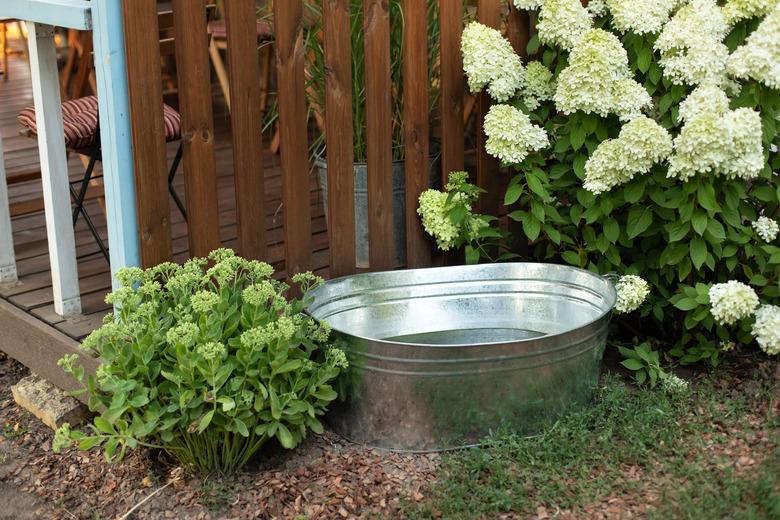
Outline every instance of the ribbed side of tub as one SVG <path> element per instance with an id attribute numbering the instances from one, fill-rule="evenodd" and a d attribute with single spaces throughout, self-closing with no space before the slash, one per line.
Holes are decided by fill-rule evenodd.
<path id="1" fill-rule="evenodd" d="M 327 420 L 336 431 L 350 440 L 373 447 L 404 451 L 431 451 L 473 445 L 492 431 L 502 428 L 528 434 L 536 432 L 544 423 L 554 420 L 564 409 L 583 405 L 590 399 L 598 379 L 614 297 L 611 284 L 582 270 L 539 264 L 502 264 L 495 266 L 459 267 L 361 275 L 331 282 L 315 294 L 315 303 L 309 310 L 315 318 L 335 321 L 335 336 L 349 356 L 351 367 L 338 383 L 343 401 L 332 406 Z M 469 345 L 434 345 L 401 343 L 388 338 L 388 320 L 398 320 L 399 333 L 416 332 L 453 327 L 448 317 L 462 309 L 462 322 L 466 328 L 481 323 L 501 328 L 513 320 L 551 320 L 560 330 L 534 339 Z M 570 318 L 575 328 L 568 327 L 565 309 L 593 311 L 594 319 Z M 548 298 L 562 299 L 562 308 L 551 306 Z M 368 333 L 374 330 L 381 334 L 375 340 Z M 430 307 L 430 320 L 422 315 Z M 376 320 L 374 328 L 364 320 Z"/>

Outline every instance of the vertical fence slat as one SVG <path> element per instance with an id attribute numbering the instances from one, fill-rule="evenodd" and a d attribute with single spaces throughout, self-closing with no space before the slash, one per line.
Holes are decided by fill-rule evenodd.
<path id="1" fill-rule="evenodd" d="M 375 271 L 391 269 L 394 263 L 392 197 L 392 132 L 390 56 L 390 20 L 387 0 L 364 0 L 365 67 L 368 181 L 369 255 L 370 268 Z"/>
<path id="2" fill-rule="evenodd" d="M 508 0 L 509 9 L 508 26 L 508 36 L 511 44 L 516 53 L 520 56 L 524 63 L 528 59 L 527 47 L 530 37 L 530 15 L 528 11 L 518 9 L 512 0 Z"/>
<path id="3" fill-rule="evenodd" d="M 464 78 L 462 57 L 460 49 L 460 44 L 463 28 L 463 5 L 462 0 L 439 0 L 440 18 L 440 79 L 441 83 L 440 94 L 440 102 L 442 133 L 442 186 L 446 183 L 448 174 L 453 171 L 462 171 L 464 167 L 464 124 L 463 120 L 464 98 Z"/>
<path id="4" fill-rule="evenodd" d="M 162 86 L 157 14 L 157 2 L 153 0 L 123 0 L 123 10 L 128 76 L 128 86 L 136 186 L 141 255 L 141 263 L 145 268 L 172 259 L 169 195 L 167 186 L 165 134 L 162 101 Z"/>
<path id="5" fill-rule="evenodd" d="M 231 0 L 223 3 L 227 33 L 227 57 L 230 80 L 231 117 L 238 233 L 238 253 L 248 258 L 261 259 L 265 256 L 266 240 L 264 209 L 264 192 L 261 131 L 262 127 L 262 116 L 260 108 L 260 93 L 255 4 L 254 0 Z"/>
<path id="6" fill-rule="evenodd" d="M 206 0 L 173 0 L 175 44 L 179 91 L 179 103 L 182 120 L 183 162 L 188 222 L 188 234 L 190 255 L 203 257 L 220 246 L 219 231 L 219 215 L 214 147 L 214 134 L 211 98 L 211 81 L 208 54 L 208 40 L 206 24 Z"/>
<path id="7" fill-rule="evenodd" d="M 324 0 L 323 7 L 325 67 L 328 72 L 326 77 L 325 117 L 328 172 L 328 210 L 330 253 L 330 276 L 337 277 L 354 273 L 356 269 L 355 250 L 355 218 L 354 195 L 352 96 L 351 39 L 350 31 L 345 29 L 350 26 L 350 0 Z"/>
<path id="8" fill-rule="evenodd" d="M 407 267 L 413 268 L 430 266 L 431 254 L 429 244 L 416 211 L 419 195 L 429 187 L 429 145 L 428 106 L 429 102 L 427 28 L 427 3 L 416 0 L 403 0 L 402 5 L 404 16 L 403 51 L 403 88 L 405 176 Z"/>
<path id="9" fill-rule="evenodd" d="M 278 1 L 274 2 L 275 24 L 275 41 L 277 61 L 278 96 L 281 154 L 286 266 L 288 277 L 294 273 L 308 270 L 311 257 L 311 218 L 310 201 L 306 195 L 309 190 L 309 177 L 306 94 L 305 87 L 302 21 L 303 7 L 302 0 Z"/>
<path id="10" fill-rule="evenodd" d="M 478 95 L 477 108 L 477 173 L 476 184 L 485 189 L 486 193 L 482 194 L 478 204 L 480 212 L 496 216 L 500 208 L 499 162 L 485 151 L 485 144 L 486 138 L 483 131 L 484 117 L 487 113 L 491 103 L 489 95 L 484 91 Z M 498 0 L 479 0 L 477 16 L 479 21 L 489 27 L 500 28 L 502 2 Z"/>

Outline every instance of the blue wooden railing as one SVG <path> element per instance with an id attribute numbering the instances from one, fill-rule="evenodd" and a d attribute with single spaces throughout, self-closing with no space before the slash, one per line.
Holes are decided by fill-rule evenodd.
<path id="1" fill-rule="evenodd" d="M 95 67 L 96 71 L 107 220 L 112 274 L 124 266 L 140 265 L 140 261 L 128 97 L 121 0 L 14 0 L 0 2 L 0 18 L 13 18 L 25 21 L 28 28 L 31 72 L 38 125 L 38 139 L 55 307 L 56 312 L 64 316 L 79 314 L 81 310 L 74 235 L 70 217 L 71 205 L 68 187 L 68 169 L 65 148 L 53 27 L 61 27 L 93 31 Z M 5 173 L 2 163 L 2 144 L 0 140 L 0 282 L 14 281 L 16 276 Z"/>

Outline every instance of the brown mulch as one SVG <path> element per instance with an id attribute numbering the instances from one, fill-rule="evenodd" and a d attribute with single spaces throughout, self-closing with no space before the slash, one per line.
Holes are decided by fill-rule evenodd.
<path id="1" fill-rule="evenodd" d="M 130 452 L 120 464 L 107 464 L 99 451 L 81 452 L 73 450 L 57 455 L 50 450 L 53 432 L 14 404 L 10 386 L 28 373 L 24 367 L 0 353 L 0 499 L 11 506 L 0 509 L 0 518 L 120 518 L 149 496 L 154 495 L 134 511 L 131 518 L 303 518 L 312 519 L 399 517 L 402 501 L 419 501 L 426 498 L 426 490 L 437 468 L 438 456 L 397 454 L 368 449 L 350 443 L 331 433 L 311 437 L 292 453 L 271 449 L 265 451 L 263 461 L 229 479 L 195 477 L 186 474 L 159 453 L 144 449 Z"/>

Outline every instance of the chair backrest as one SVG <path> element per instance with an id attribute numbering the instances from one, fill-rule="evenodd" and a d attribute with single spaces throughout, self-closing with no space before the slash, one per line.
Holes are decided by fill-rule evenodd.
<path id="1" fill-rule="evenodd" d="M 175 39 L 173 35 L 174 17 L 172 10 L 158 12 L 158 27 L 160 34 L 160 50 L 161 56 L 169 56 L 175 54 Z M 206 5 L 206 12 L 207 22 L 216 18 L 217 7 L 215 3 L 211 3 Z"/>

